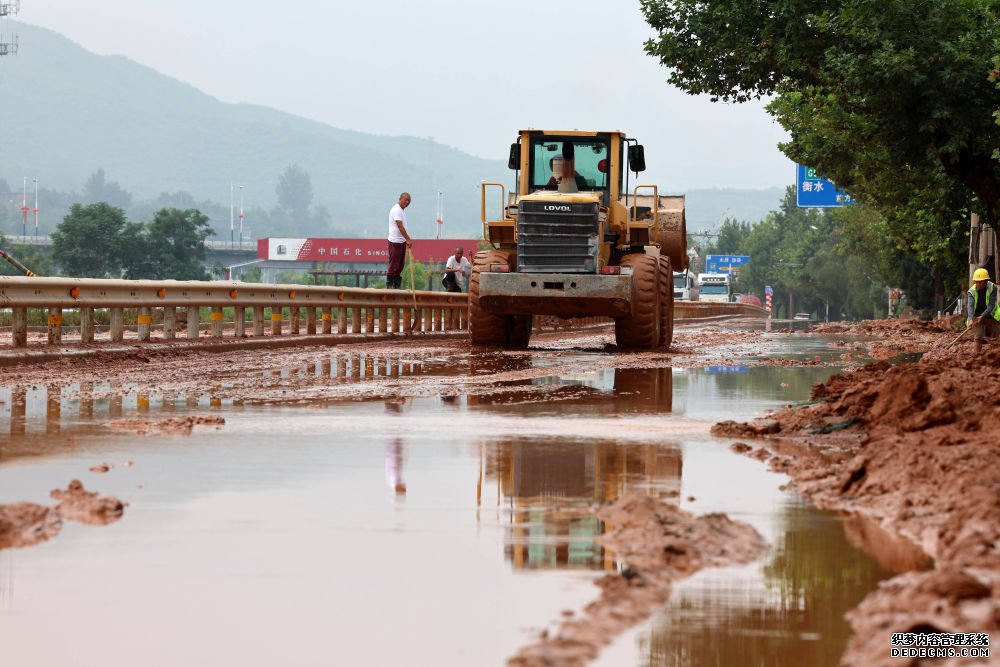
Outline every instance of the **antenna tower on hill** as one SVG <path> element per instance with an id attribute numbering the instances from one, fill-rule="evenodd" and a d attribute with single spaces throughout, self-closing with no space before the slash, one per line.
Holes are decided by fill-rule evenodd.
<path id="1" fill-rule="evenodd" d="M 13 35 L 7 36 L 0 33 L 0 56 L 17 54 L 19 39 L 17 35 Z M 18 14 L 20 7 L 20 0 L 0 0 L 0 18 Z"/>

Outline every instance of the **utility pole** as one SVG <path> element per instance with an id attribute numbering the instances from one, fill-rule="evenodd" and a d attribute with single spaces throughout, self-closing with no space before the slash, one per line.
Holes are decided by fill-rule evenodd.
<path id="1" fill-rule="evenodd" d="M 38 201 L 38 180 L 33 178 L 34 190 L 34 235 L 37 240 L 38 234 L 38 216 L 39 212 Z"/>
<path id="2" fill-rule="evenodd" d="M 240 184 L 239 189 L 240 196 L 239 213 L 239 235 L 240 247 L 242 247 L 244 232 L 244 186 Z"/>
<path id="3" fill-rule="evenodd" d="M 436 223 L 437 231 L 436 238 L 440 240 L 443 226 L 443 192 L 440 191 L 436 194 L 438 195 L 437 204 L 437 214 Z"/>
<path id="4" fill-rule="evenodd" d="M 22 240 L 26 235 L 26 228 L 29 209 L 26 202 L 27 184 L 27 179 L 26 175 L 23 179 L 22 201 L 22 205 L 21 209 L 23 218 L 22 223 Z"/>
<path id="5" fill-rule="evenodd" d="M 234 186 L 231 182 L 230 187 L 230 233 L 231 248 L 234 244 Z"/>

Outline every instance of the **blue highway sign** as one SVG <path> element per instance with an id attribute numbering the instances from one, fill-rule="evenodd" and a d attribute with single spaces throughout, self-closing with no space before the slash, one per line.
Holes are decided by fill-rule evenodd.
<path id="1" fill-rule="evenodd" d="M 797 165 L 796 192 L 796 203 L 799 208 L 811 208 L 816 207 L 823 208 L 844 206 L 853 203 L 853 199 L 848 194 L 843 192 L 831 181 L 818 177 L 814 168 Z"/>
<path id="2" fill-rule="evenodd" d="M 733 269 L 737 269 L 750 262 L 750 256 L 737 255 L 710 254 L 706 256 L 706 271 L 710 273 L 731 273 Z"/>

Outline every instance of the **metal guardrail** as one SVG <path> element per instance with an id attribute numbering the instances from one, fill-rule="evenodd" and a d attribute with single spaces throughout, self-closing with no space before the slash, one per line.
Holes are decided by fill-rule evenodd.
<path id="1" fill-rule="evenodd" d="M 715 302 L 685 301 L 677 300 L 674 303 L 674 318 L 681 318 L 700 319 L 718 317 L 756 317 L 760 318 L 767 317 L 767 311 L 763 308 L 750 304 Z"/>
<path id="2" fill-rule="evenodd" d="M 205 247 L 211 250 L 238 250 L 244 252 L 249 252 L 256 253 L 258 249 L 257 241 L 236 241 L 216 240 L 206 239 L 204 242 Z M 35 235 L 7 234 L 5 237 L 6 241 L 11 245 L 52 246 L 52 240 L 50 235 Z"/>
<path id="3" fill-rule="evenodd" d="M 125 309 L 137 309 L 136 326 L 138 341 L 150 341 L 153 328 L 162 331 L 163 340 L 175 340 L 180 324 L 185 326 L 188 340 L 198 338 L 201 330 L 201 308 L 208 307 L 210 337 L 221 337 L 227 330 L 226 311 L 232 309 L 231 334 L 236 337 L 264 336 L 265 309 L 270 309 L 270 335 L 300 335 L 303 309 L 307 335 L 333 333 L 333 318 L 337 320 L 337 333 L 344 334 L 459 330 L 467 328 L 468 295 L 456 293 L 366 289 L 301 285 L 285 285 L 216 281 L 141 281 L 0 276 L 0 309 L 11 309 L 11 344 L 15 347 L 27 347 L 29 309 L 47 309 L 48 343 L 62 344 L 63 310 L 79 311 L 80 342 L 91 343 L 95 336 L 95 311 L 109 311 L 110 341 L 123 341 L 125 326 Z M 248 333 L 247 309 L 250 313 Z"/>

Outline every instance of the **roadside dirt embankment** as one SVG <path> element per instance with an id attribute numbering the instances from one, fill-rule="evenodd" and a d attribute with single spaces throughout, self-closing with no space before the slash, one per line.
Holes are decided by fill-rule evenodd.
<path id="1" fill-rule="evenodd" d="M 931 569 L 911 571 L 886 581 L 847 616 L 855 633 L 847 646 L 842 665 L 921 665 L 920 658 L 890 658 L 892 633 L 988 633 L 995 639 L 1000 631 L 1000 346 L 996 342 L 977 357 L 964 339 L 951 350 L 944 349 L 958 334 L 946 325 L 896 323 L 868 328 L 869 335 L 883 336 L 882 345 L 909 346 L 908 352 L 929 350 L 919 362 L 891 365 L 882 361 L 814 386 L 812 404 L 787 408 L 750 424 L 726 422 L 714 426 L 714 434 L 742 438 L 768 438 L 767 446 L 735 447 L 737 451 L 768 461 L 771 467 L 792 477 L 788 487 L 810 498 L 817 506 L 866 515 L 886 529 L 914 541 L 933 562 Z M 933 664 L 985 664 L 982 658 L 950 658 Z"/>

